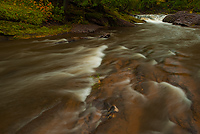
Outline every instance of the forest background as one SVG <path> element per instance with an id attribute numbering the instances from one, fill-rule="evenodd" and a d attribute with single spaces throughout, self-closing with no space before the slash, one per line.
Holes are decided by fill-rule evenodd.
<path id="1" fill-rule="evenodd" d="M 181 10 L 198 13 L 200 12 L 200 0 L 34 0 L 0 0 L 0 34 L 5 36 L 12 36 L 15 38 L 27 38 L 42 37 L 50 35 L 55 35 L 61 33 L 69 32 L 73 25 L 74 24 L 89 24 L 91 19 L 92 18 L 99 19 L 106 16 L 110 20 L 114 21 L 118 18 L 131 22 L 130 14 L 142 14 L 151 13 L 156 14 L 165 13 L 174 13 Z M 115 26 L 108 22 L 101 24 L 103 26 Z M 134 20 L 135 23 L 138 20 Z"/>

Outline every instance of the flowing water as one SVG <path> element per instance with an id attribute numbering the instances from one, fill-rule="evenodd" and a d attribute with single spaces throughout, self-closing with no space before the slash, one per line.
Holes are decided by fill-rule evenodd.
<path id="1" fill-rule="evenodd" d="M 190 28 L 177 26 L 161 22 L 156 19 L 161 17 L 152 15 L 150 16 L 140 16 L 140 18 L 147 18 L 147 23 L 141 24 L 137 24 L 136 27 L 125 27 L 108 29 L 103 31 L 110 33 L 111 37 L 107 39 L 99 38 L 100 33 L 88 35 L 82 34 L 75 36 L 87 36 L 88 38 L 69 43 L 67 40 L 69 35 L 56 36 L 47 38 L 24 40 L 6 41 L 0 43 L 0 134 L 105 134 L 196 134 L 200 133 L 200 127 L 199 123 L 200 119 L 200 92 L 199 88 L 200 76 L 200 32 L 198 28 Z M 109 111 L 112 106 L 116 106 L 117 112 Z"/>

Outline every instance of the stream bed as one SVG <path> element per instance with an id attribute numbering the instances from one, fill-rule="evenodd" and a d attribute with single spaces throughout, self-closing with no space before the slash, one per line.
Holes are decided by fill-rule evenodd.
<path id="1" fill-rule="evenodd" d="M 91 34 L 79 34 L 75 36 L 88 38 L 69 43 L 67 39 L 69 35 L 63 35 L 37 39 L 6 41 L 2 41 L 0 47 L 0 133 L 3 134 L 199 134 L 200 132 L 200 36 L 200 32 L 199 28 L 193 28 L 183 27 L 161 22 L 156 15 L 150 17 L 144 16 L 140 18 L 147 18 L 147 23 L 142 24 L 138 24 L 134 27 L 125 27 L 106 29 L 102 32 L 111 34 L 110 38 L 97 38 L 101 33 Z"/>

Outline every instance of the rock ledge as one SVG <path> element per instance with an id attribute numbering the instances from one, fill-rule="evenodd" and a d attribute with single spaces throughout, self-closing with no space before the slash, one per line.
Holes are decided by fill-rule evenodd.
<path id="1" fill-rule="evenodd" d="M 188 27 L 195 26 L 199 26 L 200 24 L 200 16 L 199 14 L 191 13 L 190 13 L 186 11 L 180 11 L 174 14 L 168 15 L 163 19 L 163 22 L 166 22 L 171 23 L 175 25 L 187 26 Z"/>

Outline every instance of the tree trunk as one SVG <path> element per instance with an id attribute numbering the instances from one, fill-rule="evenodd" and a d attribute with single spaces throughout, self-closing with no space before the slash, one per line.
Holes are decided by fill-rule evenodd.
<path id="1" fill-rule="evenodd" d="M 65 15 L 66 14 L 68 9 L 69 1 L 70 0 L 64 0 L 63 2 L 64 10 Z"/>

